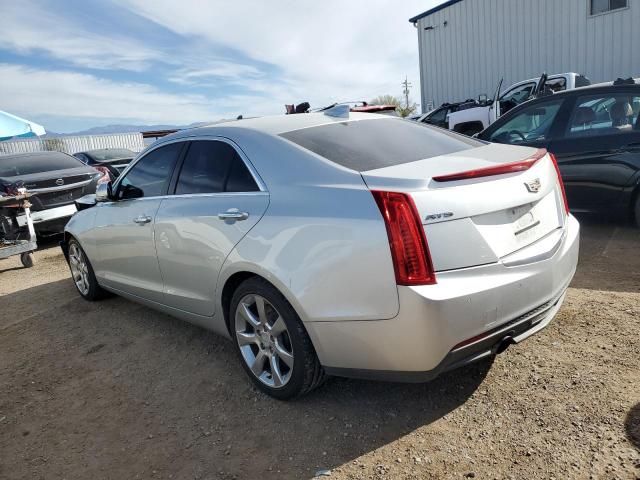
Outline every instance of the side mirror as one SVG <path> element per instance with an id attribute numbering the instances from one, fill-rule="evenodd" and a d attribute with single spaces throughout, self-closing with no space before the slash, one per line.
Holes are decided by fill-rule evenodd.
<path id="1" fill-rule="evenodd" d="M 488 97 L 487 94 L 480 94 L 478 98 L 478 102 L 482 104 L 486 103 L 488 101 Z"/>
<path id="2" fill-rule="evenodd" d="M 111 182 L 104 182 L 97 185 L 95 196 L 95 202 L 105 202 L 111 200 Z"/>

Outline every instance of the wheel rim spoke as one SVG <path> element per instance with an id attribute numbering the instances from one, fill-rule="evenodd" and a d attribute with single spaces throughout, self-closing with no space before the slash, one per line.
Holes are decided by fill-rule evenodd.
<path id="1" fill-rule="evenodd" d="M 237 332 L 237 336 L 240 346 L 250 345 L 259 343 L 257 337 L 255 333 L 239 332 Z"/>
<path id="2" fill-rule="evenodd" d="M 264 371 L 264 366 L 266 358 L 266 354 L 260 349 L 255 358 L 253 363 L 250 368 L 255 375 L 260 378 Z"/>
<path id="3" fill-rule="evenodd" d="M 255 330 L 260 324 L 260 322 L 249 309 L 249 306 L 241 302 L 238 309 L 240 314 L 246 322 L 250 324 Z"/>
<path id="4" fill-rule="evenodd" d="M 276 342 L 275 351 L 276 355 L 280 358 L 280 360 L 284 362 L 289 368 L 293 368 L 293 359 L 294 361 L 293 355 L 285 350 L 280 344 Z"/>
<path id="5" fill-rule="evenodd" d="M 276 337 L 280 335 L 284 332 L 288 330 L 284 321 L 281 317 L 278 317 L 276 321 L 274 322 L 273 326 L 270 327 L 270 331 L 272 335 Z"/>
<path id="6" fill-rule="evenodd" d="M 270 357 L 271 376 L 275 387 L 279 387 L 283 385 L 284 381 L 283 376 L 281 372 L 278 364 L 277 357 L 274 355 Z"/>
<path id="7" fill-rule="evenodd" d="M 256 307 L 258 312 L 258 316 L 260 324 L 265 325 L 267 324 L 267 317 L 265 309 L 265 303 L 264 298 L 259 296 L 254 296 Z"/>

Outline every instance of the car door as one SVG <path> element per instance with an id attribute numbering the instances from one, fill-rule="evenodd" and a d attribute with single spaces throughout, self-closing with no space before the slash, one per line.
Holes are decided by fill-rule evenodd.
<path id="1" fill-rule="evenodd" d="M 154 224 L 157 211 L 163 197 L 167 192 L 172 175 L 185 143 L 175 142 L 160 146 L 148 152 L 135 163 L 114 186 L 114 201 L 99 203 L 96 208 L 95 231 L 96 247 L 98 260 L 95 266 L 96 275 L 105 286 L 160 303 L 164 301 L 163 284 L 157 258 L 154 237 Z"/>
<path id="2" fill-rule="evenodd" d="M 160 268 L 164 282 L 165 301 L 167 305 L 191 313 L 204 316 L 212 316 L 215 311 L 214 297 L 218 275 L 225 260 L 233 248 L 262 217 L 269 203 L 268 193 L 248 160 L 237 146 L 229 140 L 217 137 L 210 137 L 191 141 L 175 182 L 174 193 L 163 199 L 156 216 L 155 229 L 156 235 L 155 240 Z"/>
<path id="3" fill-rule="evenodd" d="M 574 211 L 604 211 L 611 213 L 621 207 L 625 198 L 624 191 L 640 168 L 640 133 L 637 120 L 640 103 L 640 92 L 617 89 L 611 89 L 602 93 L 577 96 L 568 120 L 559 136 L 552 141 L 548 149 L 555 154 L 562 174 L 570 207 Z"/>

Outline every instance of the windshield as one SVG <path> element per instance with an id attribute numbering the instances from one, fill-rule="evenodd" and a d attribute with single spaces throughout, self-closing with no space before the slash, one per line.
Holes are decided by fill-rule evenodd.
<path id="1" fill-rule="evenodd" d="M 281 136 L 339 165 L 359 172 L 387 167 L 462 151 L 484 145 L 483 142 L 421 123 L 397 119 L 386 118 L 335 123 L 282 133 Z"/>
<path id="2" fill-rule="evenodd" d="M 0 177 L 11 177 L 27 175 L 50 171 L 74 168 L 84 166 L 84 164 L 74 157 L 62 153 L 52 152 L 44 155 L 40 154 L 19 156 L 9 155 L 4 156 L 0 154 Z"/>

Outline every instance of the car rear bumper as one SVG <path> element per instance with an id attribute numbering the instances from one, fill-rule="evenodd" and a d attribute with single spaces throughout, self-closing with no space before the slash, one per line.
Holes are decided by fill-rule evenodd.
<path id="1" fill-rule="evenodd" d="M 34 225 L 42 224 L 46 222 L 68 218 L 72 216 L 77 210 L 75 204 L 70 204 L 59 207 L 36 211 L 31 211 L 31 217 Z M 26 225 L 26 215 L 21 215 L 16 218 L 19 225 L 22 226 Z"/>
<path id="2" fill-rule="evenodd" d="M 551 257 L 531 263 L 508 267 L 500 262 L 489 265 L 438 273 L 436 286 L 398 287 L 401 313 L 391 320 L 327 322 L 309 322 L 305 324 L 321 361 L 328 374 L 362 378 L 404 381 L 427 381 L 445 371 L 491 356 L 503 348 L 506 343 L 518 343 L 544 328 L 553 318 L 562 304 L 565 292 L 575 272 L 579 250 L 579 223 L 570 215 L 562 241 Z"/>

